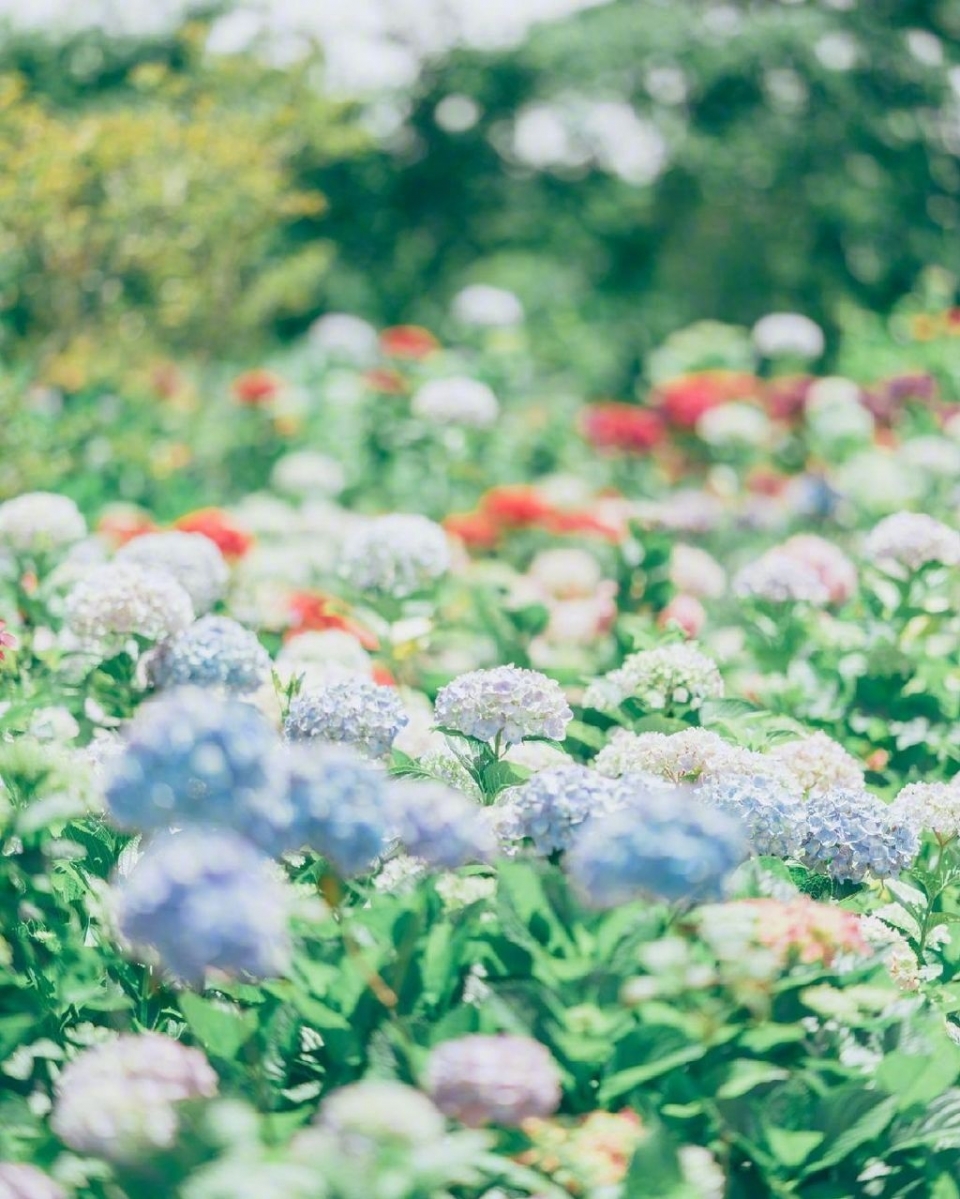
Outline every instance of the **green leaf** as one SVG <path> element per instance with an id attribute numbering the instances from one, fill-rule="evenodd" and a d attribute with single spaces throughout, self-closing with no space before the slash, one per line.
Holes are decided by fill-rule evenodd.
<path id="1" fill-rule="evenodd" d="M 764 1130 L 767 1143 L 778 1163 L 793 1171 L 803 1164 L 813 1151 L 823 1142 L 824 1133 L 814 1130 L 794 1130 L 765 1125 Z"/>
<path id="2" fill-rule="evenodd" d="M 905 1111 L 916 1104 L 926 1104 L 935 1097 L 945 1092 L 957 1078 L 957 1060 L 953 1054 L 913 1055 L 895 1051 L 886 1055 L 877 1068 L 876 1077 L 878 1084 L 895 1097 L 900 1111 Z"/>
<path id="3" fill-rule="evenodd" d="M 192 1033 L 211 1056 L 229 1059 L 234 1058 L 242 1046 L 256 1031 L 258 1018 L 256 1010 L 244 1010 L 221 1001 L 206 999 L 191 992 L 182 992 L 178 998 L 180 1009 Z"/>
<path id="4" fill-rule="evenodd" d="M 731 1063 L 727 1079 L 716 1089 L 716 1097 L 720 1099 L 732 1099 L 743 1095 L 760 1085 L 783 1080 L 789 1077 L 789 1071 L 775 1066 L 770 1063 L 752 1059 L 741 1059 Z"/>
<path id="5" fill-rule="evenodd" d="M 838 1093 L 833 1097 L 837 1120 L 852 1120 L 843 1130 L 826 1144 L 825 1151 L 815 1161 L 806 1163 L 805 1173 L 809 1174 L 838 1164 L 867 1142 L 881 1136 L 893 1119 L 897 1110 L 897 1100 L 895 1096 L 881 1098 L 861 1092 L 859 1107 L 871 1104 L 859 1117 L 854 1118 L 856 1108 L 851 1109 L 848 1099 Z"/>

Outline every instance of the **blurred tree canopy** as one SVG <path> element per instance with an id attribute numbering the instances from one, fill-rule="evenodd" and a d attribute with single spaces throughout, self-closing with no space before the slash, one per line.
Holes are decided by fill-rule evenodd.
<path id="1" fill-rule="evenodd" d="M 773 309 L 803 310 L 833 331 L 845 306 L 885 312 L 930 263 L 960 272 L 960 0 L 615 0 L 538 29 L 520 47 L 490 52 L 462 48 L 429 62 L 409 93 L 351 107 L 324 98 L 316 60 L 275 68 L 247 53 L 217 58 L 203 52 L 205 24 L 195 20 L 167 38 L 112 40 L 95 31 L 54 42 L 33 36 L 7 39 L 1 49 L 0 149 L 8 166 L 0 192 L 0 323 L 8 356 L 24 347 L 65 358 L 108 337 L 166 350 L 253 354 L 273 337 L 294 334 L 323 309 L 343 307 L 382 322 L 416 319 L 439 327 L 455 290 L 477 279 L 513 288 L 526 304 L 538 350 L 551 362 L 576 365 L 586 388 L 623 392 L 646 352 L 673 330 L 701 317 L 746 323 Z M 392 128 L 376 140 L 361 129 Z"/>

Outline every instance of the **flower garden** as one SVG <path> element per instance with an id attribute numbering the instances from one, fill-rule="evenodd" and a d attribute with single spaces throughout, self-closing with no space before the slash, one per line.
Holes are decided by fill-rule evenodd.
<path id="1" fill-rule="evenodd" d="M 6 444 L 0 481 L 0 1199 L 895 1199 L 959 1199 L 960 1178 L 960 313 L 949 274 L 934 269 L 882 314 L 840 306 L 834 326 L 772 307 L 753 321 L 703 319 L 662 336 L 615 396 L 595 390 L 512 289 L 479 280 L 458 288 L 430 324 L 385 322 L 330 307 L 292 334 L 240 348 L 265 314 L 258 308 L 216 353 L 176 352 L 175 339 L 117 367 L 104 329 L 11 350 L 0 373 Z M 213 285 L 186 314 L 214 342 Z"/>

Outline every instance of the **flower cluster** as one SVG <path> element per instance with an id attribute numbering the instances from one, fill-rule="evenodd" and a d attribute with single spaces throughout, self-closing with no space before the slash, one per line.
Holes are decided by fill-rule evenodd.
<path id="1" fill-rule="evenodd" d="M 953 780 L 949 783 L 938 782 L 909 784 L 899 792 L 890 808 L 891 818 L 920 830 L 932 832 L 939 841 L 946 842 L 960 835 L 960 782 Z"/>
<path id="2" fill-rule="evenodd" d="M 497 740 L 508 747 L 530 737 L 562 741 L 573 714 L 560 687 L 555 681 L 536 671 L 507 665 L 490 669 L 473 671 L 460 676 L 441 689 L 436 700 L 435 717 L 438 727 L 486 742 Z"/>
<path id="3" fill-rule="evenodd" d="M 271 664 L 269 655 L 254 633 L 230 618 L 218 616 L 205 616 L 159 646 L 148 662 L 148 675 L 153 686 L 159 688 L 190 684 L 205 687 L 221 687 L 229 691 L 241 693 L 254 691 L 266 681 L 270 674 Z"/>
<path id="4" fill-rule="evenodd" d="M 501 826 L 501 835 L 530 841 L 537 853 L 545 856 L 571 847 L 582 825 L 593 817 L 602 816 L 625 806 L 631 783 L 645 780 L 625 780 L 622 784 L 581 765 L 564 765 L 538 772 L 528 781 L 501 794 L 498 802 L 506 808 Z"/>
<path id="5" fill-rule="evenodd" d="M 351 533 L 343 549 L 339 572 L 355 590 L 360 592 L 401 600 L 428 590 L 448 572 L 451 562 L 449 545 L 443 528 L 424 516 L 394 514 L 373 519 Z"/>
<path id="6" fill-rule="evenodd" d="M 679 708 L 698 710 L 706 700 L 724 696 L 724 684 L 716 664 L 693 643 L 668 645 L 628 655 L 621 667 L 596 680 L 588 687 L 584 697 L 584 706 L 603 711 L 614 711 L 628 699 L 633 699 L 646 710 L 659 711 Z"/>
<path id="7" fill-rule="evenodd" d="M 400 841 L 408 853 L 432 866 L 450 869 L 472 862 L 482 862 L 492 857 L 496 846 L 496 839 L 482 808 L 462 793 L 442 783 L 418 780 L 395 783 L 391 789 L 391 815 Z"/>
<path id="8" fill-rule="evenodd" d="M 361 678 L 351 678 L 298 694 L 292 701 L 284 727 L 285 734 L 292 742 L 316 738 L 324 741 L 349 743 L 374 759 L 388 754 L 398 733 L 410 722 L 402 703 L 393 690 Z"/>
<path id="9" fill-rule="evenodd" d="M 960 563 L 960 533 L 927 514 L 900 511 L 880 521 L 867 536 L 863 549 L 866 558 L 882 566 L 892 565 L 916 572 L 929 563 L 939 563 L 952 566 Z"/>
<path id="10" fill-rule="evenodd" d="M 838 881 L 860 882 L 869 874 L 882 879 L 894 877 L 913 863 L 919 848 L 918 829 L 872 794 L 858 790 L 834 789 L 812 795 L 806 806 L 806 828 L 797 856 L 809 869 L 825 874 Z"/>
<path id="11" fill-rule="evenodd" d="M 17 552 L 34 554 L 50 552 L 81 540 L 87 533 L 86 522 L 74 502 L 66 496 L 48 492 L 34 492 L 21 495 L 0 504 L 0 542 Z"/>
<path id="12" fill-rule="evenodd" d="M 733 580 L 733 591 L 737 596 L 754 598 L 770 603 L 808 603 L 815 606 L 823 606 L 830 600 L 830 594 L 816 569 L 807 563 L 782 550 L 771 550 L 740 570 Z"/>
<path id="13" fill-rule="evenodd" d="M 427 423 L 439 425 L 458 425 L 479 428 L 486 428 L 496 423 L 500 405 L 490 386 L 467 376 L 454 376 L 431 380 L 420 387 L 412 397 L 411 408 L 412 414 Z"/>
<path id="14" fill-rule="evenodd" d="M 797 780 L 804 791 L 821 791 L 836 788 L 850 790 L 864 789 L 864 769 L 843 746 L 818 730 L 809 736 L 774 746 L 770 752 Z"/>
<path id="15" fill-rule="evenodd" d="M 158 641 L 184 630 L 195 618 L 190 596 L 173 576 L 162 570 L 117 561 L 94 569 L 81 578 L 67 597 L 65 613 L 68 626 L 84 646 L 108 652 L 129 637 L 139 637 L 149 641 Z"/>
<path id="16" fill-rule="evenodd" d="M 147 1154 L 172 1147 L 178 1130 L 177 1104 L 186 1100 L 212 1096 L 217 1092 L 218 1078 L 202 1053 L 166 1036 L 147 1032 L 136 1035 L 123 1035 L 88 1049 L 66 1066 L 58 1080 L 51 1124 L 63 1142 L 76 1151 L 126 1163 L 137 1163 Z"/>
<path id="17" fill-rule="evenodd" d="M 447 1116 L 472 1127 L 490 1124 L 516 1128 L 529 1118 L 550 1116 L 560 1104 L 560 1073 L 548 1049 L 529 1037 L 472 1035 L 441 1043 L 431 1053 L 427 1068 L 426 1089 L 436 1106 Z"/>
<path id="18" fill-rule="evenodd" d="M 861 919 L 857 914 L 828 904 L 817 903 L 804 895 L 788 901 L 765 898 L 738 901 L 738 907 L 748 909 L 755 918 L 755 937 L 758 943 L 771 950 L 783 965 L 794 959 L 806 964 L 831 965 L 837 956 L 842 954 L 869 955 L 869 945 L 864 936 Z"/>

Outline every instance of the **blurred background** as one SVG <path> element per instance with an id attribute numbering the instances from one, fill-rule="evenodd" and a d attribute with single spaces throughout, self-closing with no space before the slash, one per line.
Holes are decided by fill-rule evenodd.
<path id="1" fill-rule="evenodd" d="M 630 395 L 649 350 L 696 319 L 748 325 L 772 310 L 806 312 L 827 330 L 828 358 L 841 328 L 887 314 L 907 292 L 932 287 L 948 305 L 960 267 L 960 0 L 290 0 L 198 6 L 172 0 L 3 0 L 0 57 L 0 351 L 6 370 L 29 369 L 65 388 L 156 356 L 255 362 L 329 311 L 351 311 L 379 325 L 414 322 L 439 329 L 455 293 L 476 281 L 509 289 L 523 301 L 532 346 L 542 362 L 571 370 L 587 394 Z"/>

